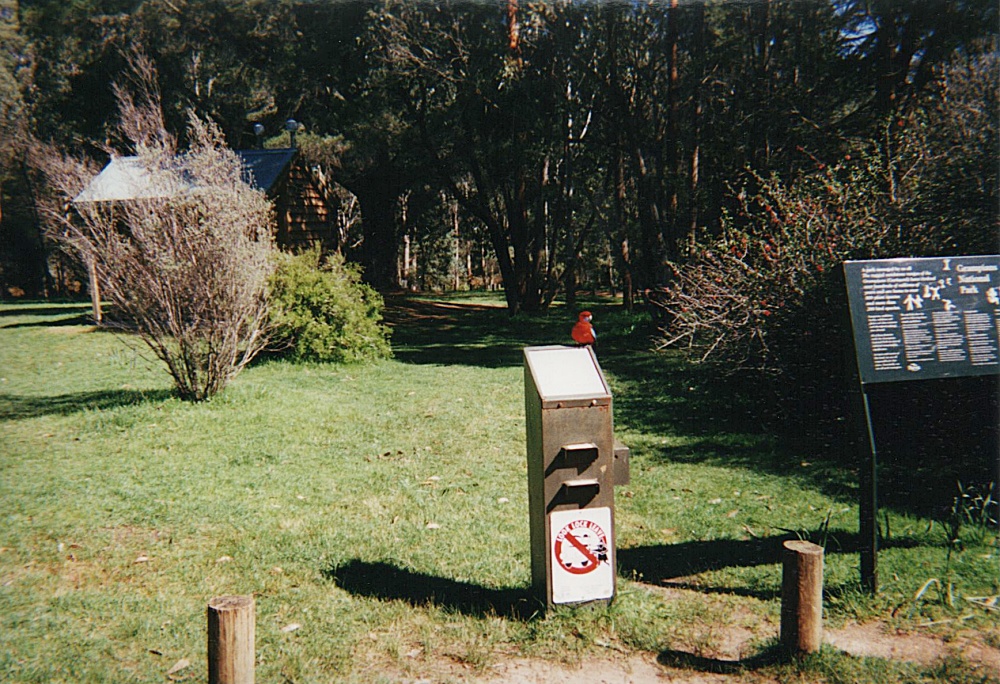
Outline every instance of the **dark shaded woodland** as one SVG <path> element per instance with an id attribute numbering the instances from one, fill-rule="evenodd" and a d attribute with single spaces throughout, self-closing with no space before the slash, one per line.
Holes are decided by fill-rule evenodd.
<path id="1" fill-rule="evenodd" d="M 577 3 L 272 2 L 86 0 L 79 2 L 0 2 L 0 102 L 3 295 L 68 295 L 76 286 L 72 258 L 57 253 L 38 231 L 27 151 L 33 139 L 57 142 L 102 164 L 115 141 L 111 81 L 121 75 L 129 46 L 140 42 L 159 68 L 167 118 L 180 132 L 188 108 L 215 120 L 237 150 L 257 146 L 257 123 L 268 147 L 289 147 L 288 118 L 302 123 L 295 143 L 321 178 L 332 210 L 326 221 L 337 248 L 364 266 L 367 281 L 382 289 L 464 289 L 503 286 L 511 311 L 543 309 L 556 295 L 572 300 L 579 288 L 623 292 L 625 306 L 734 232 L 751 241 L 769 240 L 766 182 L 824 203 L 824 173 L 851 187 L 837 229 L 848 235 L 874 220 L 893 237 L 855 241 L 863 256 L 991 251 L 997 236 L 996 4 L 988 1 L 748 2 Z"/>

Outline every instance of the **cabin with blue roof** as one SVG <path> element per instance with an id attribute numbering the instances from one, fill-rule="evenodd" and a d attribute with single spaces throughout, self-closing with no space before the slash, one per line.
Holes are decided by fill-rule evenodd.
<path id="1" fill-rule="evenodd" d="M 244 164 L 244 180 L 264 192 L 274 204 L 276 216 L 276 241 L 279 247 L 291 251 L 317 246 L 324 250 L 337 250 L 336 210 L 326 198 L 321 178 L 307 167 L 296 148 L 236 150 Z M 171 193 L 172 189 L 155 187 L 136 156 L 113 157 L 107 165 L 75 199 L 73 203 L 88 202 L 123 202 Z"/>

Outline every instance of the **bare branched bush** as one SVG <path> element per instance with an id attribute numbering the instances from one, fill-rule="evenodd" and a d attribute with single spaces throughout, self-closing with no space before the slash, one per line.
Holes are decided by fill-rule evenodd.
<path id="1" fill-rule="evenodd" d="M 736 215 L 727 216 L 725 233 L 699 250 L 689 263 L 676 267 L 670 284 L 648 294 L 661 322 L 659 347 L 683 347 L 697 361 L 716 361 L 728 371 L 752 368 L 783 372 L 794 355 L 789 352 L 826 328 L 838 303 L 829 288 L 830 276 L 844 259 L 862 258 L 887 251 L 899 237 L 871 201 L 872 176 L 868 164 L 847 159 L 832 168 L 823 167 L 791 187 L 774 178 L 751 177 L 748 188 L 738 192 Z"/>
<path id="2" fill-rule="evenodd" d="M 126 173 L 121 185 L 128 189 L 128 197 L 111 200 L 87 189 L 95 170 L 86 163 L 38 144 L 33 156 L 51 194 L 41 202 L 50 235 L 79 254 L 85 263 L 94 263 L 103 292 L 115 311 L 111 324 L 136 334 L 166 366 L 182 399 L 204 400 L 220 390 L 266 346 L 267 282 L 273 267 L 273 208 L 263 193 L 244 182 L 240 158 L 225 146 L 221 132 L 214 124 L 189 115 L 189 149 L 182 153 L 164 127 L 154 67 L 140 55 L 132 57 L 133 82 L 117 89 L 120 119 L 119 131 L 132 145 L 136 156 L 116 159 Z"/>

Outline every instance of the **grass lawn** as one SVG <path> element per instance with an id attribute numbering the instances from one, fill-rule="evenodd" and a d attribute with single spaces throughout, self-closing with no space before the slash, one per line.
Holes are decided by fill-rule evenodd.
<path id="1" fill-rule="evenodd" d="M 600 337 L 598 352 L 615 396 L 616 435 L 632 448 L 632 483 L 616 491 L 620 592 L 611 607 L 537 614 L 527 592 L 529 573 L 522 346 L 565 342 L 575 316 L 564 308 L 510 322 L 494 298 L 460 298 L 392 301 L 395 360 L 364 366 L 309 365 L 269 359 L 253 365 L 217 398 L 197 405 L 175 399 L 165 372 L 127 341 L 87 325 L 85 305 L 0 304 L 0 680 L 18 682 L 159 682 L 183 659 L 172 680 L 205 681 L 205 606 L 213 595 L 254 594 L 257 604 L 257 682 L 449 681 L 486 675 L 493 664 L 515 656 L 567 662 L 604 653 L 712 653 L 717 625 L 730 623 L 771 636 L 780 611 L 780 541 L 820 533 L 826 542 L 826 624 L 882 619 L 899 628 L 951 636 L 972 629 L 990 646 L 1000 647 L 998 615 L 966 599 L 1000 594 L 1000 556 L 995 531 L 967 526 L 963 545 L 949 544 L 943 524 L 901 508 L 887 510 L 891 533 L 880 555 L 881 594 L 871 599 L 859 591 L 855 477 L 835 453 L 771 435 L 747 416 L 754 397 L 737 396 L 669 355 L 647 353 L 642 317 L 630 317 L 605 302 L 589 302 Z M 944 669 L 851 657 L 825 649 L 818 658 L 751 666 L 752 656 L 769 652 L 774 642 L 764 635 L 747 655 L 746 681 L 987 681 L 982 672 L 955 662 Z"/>

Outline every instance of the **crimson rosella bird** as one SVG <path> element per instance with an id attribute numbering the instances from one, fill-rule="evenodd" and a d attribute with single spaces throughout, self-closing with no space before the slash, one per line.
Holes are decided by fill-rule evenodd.
<path id="1" fill-rule="evenodd" d="M 592 345 L 596 340 L 596 333 L 591 323 L 592 317 L 590 311 L 582 311 L 579 315 L 578 320 L 573 327 L 571 334 L 574 341 L 581 345 Z"/>

